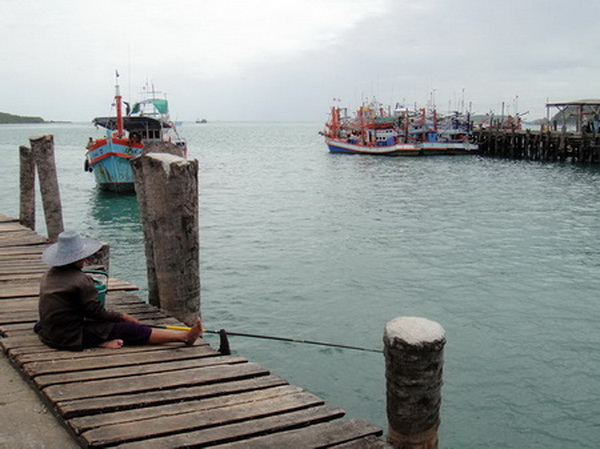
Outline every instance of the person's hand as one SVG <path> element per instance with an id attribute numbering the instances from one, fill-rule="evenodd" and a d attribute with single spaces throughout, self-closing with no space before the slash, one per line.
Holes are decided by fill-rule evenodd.
<path id="1" fill-rule="evenodd" d="M 139 320 L 132 316 L 126 313 L 122 313 L 121 316 L 122 320 L 128 322 L 139 324 Z"/>

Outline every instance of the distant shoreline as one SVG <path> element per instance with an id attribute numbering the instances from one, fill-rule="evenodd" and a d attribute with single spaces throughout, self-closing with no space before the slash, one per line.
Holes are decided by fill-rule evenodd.
<path id="1" fill-rule="evenodd" d="M 17 124 L 40 123 L 48 123 L 41 117 L 35 117 L 14 115 L 8 113 L 0 112 L 0 124 Z"/>

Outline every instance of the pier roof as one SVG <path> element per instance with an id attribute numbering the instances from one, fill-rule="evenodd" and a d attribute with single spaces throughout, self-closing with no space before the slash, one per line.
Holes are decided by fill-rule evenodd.
<path id="1" fill-rule="evenodd" d="M 546 106 L 549 107 L 557 107 L 580 106 L 600 106 L 600 99 L 584 99 L 580 100 L 561 102 L 547 103 Z"/>

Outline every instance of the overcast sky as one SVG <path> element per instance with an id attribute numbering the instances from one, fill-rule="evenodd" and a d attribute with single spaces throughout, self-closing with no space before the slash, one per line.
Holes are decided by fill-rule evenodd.
<path id="1" fill-rule="evenodd" d="M 94 116 L 110 114 L 117 68 L 124 98 L 135 102 L 146 83 L 169 95 L 172 120 L 281 120 L 324 121 L 334 98 L 340 98 L 340 105 L 355 108 L 365 99 L 376 98 L 387 105 L 397 102 L 422 106 L 433 99 L 440 111 L 459 108 L 463 101 L 476 113 L 500 112 L 503 104 L 507 113 L 531 111 L 526 118 L 545 117 L 545 101 L 561 101 L 600 97 L 600 0 L 585 0 L 115 0 L 0 0 L 0 111 L 55 120 L 90 121 Z"/>

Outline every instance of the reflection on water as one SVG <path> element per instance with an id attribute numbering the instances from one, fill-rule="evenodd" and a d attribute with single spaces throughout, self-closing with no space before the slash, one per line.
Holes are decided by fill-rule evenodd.
<path id="1" fill-rule="evenodd" d="M 92 216 L 98 222 L 104 224 L 109 224 L 118 223 L 120 226 L 124 224 L 130 223 L 134 225 L 139 225 L 139 209 L 135 192 L 113 192 L 96 188 L 90 192 L 89 202 L 91 206 Z"/>
<path id="2" fill-rule="evenodd" d="M 143 246 L 143 232 L 137 199 L 135 193 L 123 193 L 107 191 L 95 187 L 88 190 L 88 207 L 86 225 L 88 234 L 110 244 L 111 261 L 110 266 L 111 276 L 126 280 L 140 287 L 140 296 L 146 297 L 146 267 Z"/>

